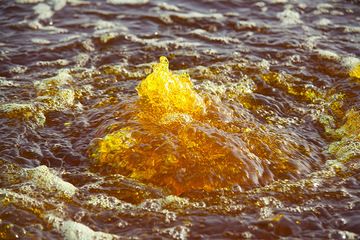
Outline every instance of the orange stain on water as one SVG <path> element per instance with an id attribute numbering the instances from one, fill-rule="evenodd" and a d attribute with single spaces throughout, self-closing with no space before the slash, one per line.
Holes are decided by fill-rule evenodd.
<path id="1" fill-rule="evenodd" d="M 241 151 L 241 144 L 237 143 L 235 133 L 242 134 L 247 138 L 248 146 L 253 145 L 263 153 L 261 145 L 267 145 L 272 148 L 270 153 L 264 157 L 279 162 L 272 170 L 279 173 L 288 171 L 292 168 L 288 163 L 284 154 L 277 147 L 281 140 L 273 136 L 262 137 L 260 133 L 252 130 L 230 125 L 208 112 L 213 106 L 210 100 L 205 101 L 203 97 L 195 91 L 189 76 L 185 74 L 178 75 L 170 71 L 168 61 L 165 57 L 161 57 L 160 62 L 153 67 L 153 72 L 144 79 L 136 88 L 139 97 L 133 107 L 136 111 L 134 118 L 136 123 L 113 131 L 95 142 L 91 148 L 91 155 L 98 169 L 108 169 L 112 172 L 116 172 L 137 180 L 167 189 L 174 194 L 180 194 L 187 191 L 198 189 L 209 191 L 217 189 L 230 187 L 235 184 L 242 186 L 252 186 L 259 185 L 259 178 L 266 178 L 263 167 L 266 162 L 247 160 L 248 156 Z M 258 134 L 262 142 L 256 138 Z M 269 178 L 273 177 L 269 174 Z"/>

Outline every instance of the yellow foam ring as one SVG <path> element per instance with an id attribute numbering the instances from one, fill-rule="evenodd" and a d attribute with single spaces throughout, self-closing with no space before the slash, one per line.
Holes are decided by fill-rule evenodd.
<path id="1" fill-rule="evenodd" d="M 350 78 L 351 77 L 358 78 L 360 79 L 360 64 L 358 64 L 352 68 L 349 73 Z"/>
<path id="2" fill-rule="evenodd" d="M 155 64 L 153 67 L 153 72 L 146 77 L 137 87 L 138 94 L 140 98 L 140 102 L 143 104 L 145 113 L 142 117 L 147 117 L 148 112 L 152 112 L 153 116 L 157 116 L 160 120 L 165 115 L 176 113 L 180 114 L 187 114 L 194 117 L 203 115 L 205 113 L 206 109 L 204 101 L 197 93 L 194 89 L 192 83 L 188 74 L 174 74 L 169 69 L 169 63 L 166 57 L 162 56 L 159 63 Z"/>

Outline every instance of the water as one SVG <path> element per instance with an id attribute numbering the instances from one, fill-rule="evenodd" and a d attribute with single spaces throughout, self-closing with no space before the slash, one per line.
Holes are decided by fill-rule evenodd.
<path id="1" fill-rule="evenodd" d="M 0 2 L 0 166 L 0 239 L 115 239 L 119 238 L 218 239 L 256 239 L 290 237 L 332 239 L 358 239 L 360 226 L 359 212 L 360 102 L 360 6 L 358 1 L 216 1 L 198 1 L 112 0 L 104 1 L 19 0 Z M 197 96 L 205 107 L 201 111 L 182 108 L 183 104 L 166 104 L 155 97 L 155 106 L 143 101 L 135 87 L 152 72 L 151 66 L 159 61 L 159 56 L 166 56 L 173 74 L 188 73 L 193 84 L 188 91 L 169 96 Z M 105 149 L 105 158 L 98 158 L 99 144 L 116 135 L 114 149 Z"/>

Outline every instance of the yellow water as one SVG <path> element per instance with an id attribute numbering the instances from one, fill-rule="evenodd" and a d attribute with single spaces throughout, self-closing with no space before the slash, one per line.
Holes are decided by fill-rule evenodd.
<path id="1" fill-rule="evenodd" d="M 282 176 L 297 175 L 299 171 L 310 171 L 312 168 L 304 168 L 293 163 L 288 160 L 299 154 L 306 155 L 310 154 L 310 149 L 305 149 L 295 142 L 290 141 L 284 143 L 280 134 L 274 134 L 262 125 L 251 125 L 251 120 L 245 120 L 236 125 L 231 121 L 238 121 L 231 111 L 226 113 L 222 111 L 225 107 L 221 101 L 215 102 L 205 93 L 201 94 L 195 90 L 188 74 L 174 74 L 169 69 L 169 63 L 166 57 L 160 57 L 160 61 L 153 66 L 153 71 L 137 85 L 138 98 L 132 105 L 134 112 L 127 117 L 135 120 L 135 125 L 130 125 L 110 132 L 95 141 L 91 148 L 91 154 L 97 169 L 106 169 L 140 181 L 162 187 L 170 193 L 178 195 L 191 190 L 203 190 L 210 191 L 223 188 L 231 188 L 235 185 L 245 188 L 250 188 L 264 184 Z M 280 80 L 278 74 L 272 73 L 263 77 L 266 81 L 287 86 L 285 90 L 292 94 L 302 96 L 311 101 L 323 97 L 318 92 L 301 89 L 295 89 L 290 84 Z M 258 157 L 248 159 L 242 148 L 251 149 L 251 154 Z M 278 147 L 283 144 L 287 144 L 285 150 Z M 228 121 L 222 121 L 226 117 Z"/>
<path id="2" fill-rule="evenodd" d="M 325 1 L 318 0 L 288 1 L 162 1 L 158 0 L 140 1 L 111 0 L 105 1 L 70 1 L 4 0 L 0 7 L 0 239 L 249 239 L 297 238 L 302 239 L 359 239 L 359 217 L 360 150 L 359 19 L 360 5 L 353 1 Z"/>

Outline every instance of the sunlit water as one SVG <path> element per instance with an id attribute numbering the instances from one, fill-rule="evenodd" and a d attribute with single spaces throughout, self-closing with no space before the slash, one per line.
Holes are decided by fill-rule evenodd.
<path id="1" fill-rule="evenodd" d="M 299 1 L 283 0 L 249 1 L 192 1 L 118 0 L 99 1 L 61 0 L 0 1 L 0 239 L 138 239 L 199 239 L 263 239 L 287 237 L 333 239 L 359 239 L 360 229 L 360 6 L 358 1 Z"/>

